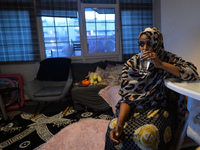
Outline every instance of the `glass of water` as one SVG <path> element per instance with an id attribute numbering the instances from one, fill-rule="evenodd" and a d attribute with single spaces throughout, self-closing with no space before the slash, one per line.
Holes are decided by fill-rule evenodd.
<path id="1" fill-rule="evenodd" d="M 148 69 L 150 64 L 150 60 L 141 60 L 140 58 L 140 66 L 139 65 L 140 69 L 139 67 L 140 71 L 139 69 L 139 74 L 146 75 L 148 73 Z M 140 53 L 140 57 L 141 58 L 144 52 L 148 50 L 142 50 Z"/>

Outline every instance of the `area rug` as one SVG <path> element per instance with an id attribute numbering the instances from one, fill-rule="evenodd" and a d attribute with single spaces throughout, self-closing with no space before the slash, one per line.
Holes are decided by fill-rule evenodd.
<path id="1" fill-rule="evenodd" d="M 109 120 L 100 119 L 88 118 L 68 126 L 64 128 L 58 133 L 54 136 L 48 141 L 39 148 L 38 150 L 104 150 L 105 144 L 105 137 L 107 129 L 109 122 Z"/>
<path id="2" fill-rule="evenodd" d="M 98 119 L 109 120 L 112 118 L 112 113 L 109 111 L 99 112 L 101 111 L 89 111 L 77 112 L 74 110 L 69 110 L 64 116 L 62 112 L 55 114 L 41 114 L 32 119 L 29 118 L 33 115 L 31 114 L 21 114 L 12 118 L 11 117 L 9 122 L 4 122 L 0 124 L 0 149 L 7 150 L 35 150 L 39 148 L 43 144 L 49 140 L 62 129 L 66 127 L 66 126 L 70 126 L 74 123 L 81 121 L 85 119 L 92 118 L 98 120 Z"/>

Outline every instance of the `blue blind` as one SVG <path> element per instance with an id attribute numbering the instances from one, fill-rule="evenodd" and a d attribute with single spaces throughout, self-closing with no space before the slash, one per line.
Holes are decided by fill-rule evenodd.
<path id="1" fill-rule="evenodd" d="M 116 4 L 116 0 L 81 0 L 81 3 L 86 3 L 99 4 Z"/>
<path id="2" fill-rule="evenodd" d="M 120 3 L 121 22 L 122 38 L 122 45 L 123 57 L 122 55 L 123 60 L 126 60 L 133 56 L 133 54 L 137 53 L 139 52 L 138 41 L 138 36 L 139 34 L 144 28 L 153 26 L 153 19 L 152 4 L 152 0 L 121 0 Z"/>
<path id="3" fill-rule="evenodd" d="M 58 17 L 75 18 L 77 18 L 78 10 L 77 1 L 75 0 L 35 0 L 36 2 L 36 12 L 38 16 L 43 16 Z"/>
<path id="4" fill-rule="evenodd" d="M 17 0 L 19 1 L 5 2 L 1 2 L 0 5 L 0 63 L 2 64 L 7 63 L 26 62 L 30 62 L 39 60 L 40 56 L 39 50 L 38 39 L 36 24 L 36 19 L 35 15 L 34 6 L 32 2 L 28 2 L 24 3 L 25 0 Z"/>

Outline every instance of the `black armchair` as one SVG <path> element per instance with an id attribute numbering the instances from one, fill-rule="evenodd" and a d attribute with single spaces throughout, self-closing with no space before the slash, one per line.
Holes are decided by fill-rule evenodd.
<path id="1" fill-rule="evenodd" d="M 67 98 L 68 99 L 71 93 L 71 90 L 73 82 L 71 67 L 71 59 L 69 58 L 48 58 L 40 62 L 40 66 L 36 79 L 33 80 L 24 84 L 24 90 L 27 95 L 31 100 L 39 102 L 43 102 L 60 101 L 65 98 Z"/>

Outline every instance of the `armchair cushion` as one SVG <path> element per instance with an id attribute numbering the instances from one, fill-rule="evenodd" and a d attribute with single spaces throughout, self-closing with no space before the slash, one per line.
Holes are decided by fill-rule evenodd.
<path id="1" fill-rule="evenodd" d="M 69 69 L 68 69 L 71 65 L 71 59 L 61 58 L 49 58 L 40 62 L 40 67 L 36 77 L 38 80 L 45 81 L 66 81 L 68 79 Z M 47 75 L 48 73 L 48 77 Z"/>
<path id="2" fill-rule="evenodd" d="M 27 95 L 31 100 L 41 102 L 45 102 L 56 101 L 64 99 L 69 97 L 70 95 L 73 82 L 71 67 L 71 59 L 69 58 L 48 58 L 42 61 L 41 61 L 39 70 L 37 76 L 37 78 L 24 84 L 24 89 Z"/>
<path id="3" fill-rule="evenodd" d="M 57 96 L 61 95 L 64 88 L 64 86 L 55 86 L 53 87 L 45 87 L 41 89 L 33 94 L 34 97 L 42 97 L 53 96 Z"/>

